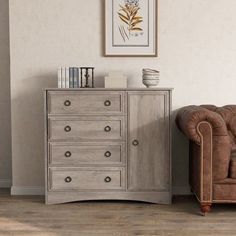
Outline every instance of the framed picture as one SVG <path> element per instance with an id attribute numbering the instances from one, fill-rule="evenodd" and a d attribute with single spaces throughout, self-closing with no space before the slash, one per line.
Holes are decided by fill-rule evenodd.
<path id="1" fill-rule="evenodd" d="M 157 56 L 157 9 L 158 5 L 157 0 L 105 0 L 105 56 L 148 56 L 153 57 Z"/>

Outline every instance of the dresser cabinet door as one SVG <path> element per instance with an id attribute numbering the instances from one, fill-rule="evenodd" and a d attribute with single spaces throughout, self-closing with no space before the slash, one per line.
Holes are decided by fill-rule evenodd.
<path id="1" fill-rule="evenodd" d="M 139 91 L 141 92 L 129 92 L 128 95 L 128 170 L 128 189 L 131 191 L 164 191 L 169 190 L 170 182 L 170 159 L 169 161 L 170 153 L 169 132 L 170 128 L 169 113 L 170 107 L 169 102 L 170 100 L 168 92 L 152 91 L 145 92 Z"/>

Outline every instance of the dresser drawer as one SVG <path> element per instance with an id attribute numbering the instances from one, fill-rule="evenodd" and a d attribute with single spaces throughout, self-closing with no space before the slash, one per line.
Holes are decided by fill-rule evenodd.
<path id="1" fill-rule="evenodd" d="M 125 174 L 123 168 L 93 168 L 87 169 L 89 168 L 82 168 L 64 169 L 50 169 L 49 175 L 49 181 L 50 181 L 49 185 L 51 190 L 118 190 L 125 189 Z"/>
<path id="2" fill-rule="evenodd" d="M 71 141 L 75 140 L 79 141 L 94 140 L 120 140 L 125 139 L 125 132 L 124 121 L 125 123 L 124 117 L 106 117 L 91 116 L 87 117 L 65 118 L 49 118 L 49 140 L 64 140 Z"/>
<path id="3" fill-rule="evenodd" d="M 51 114 L 110 114 L 123 114 L 125 110 L 124 107 L 124 92 L 122 92 L 94 91 L 64 91 L 66 92 L 58 91 L 52 91 L 48 93 L 48 113 Z"/>
<path id="4" fill-rule="evenodd" d="M 125 143 L 104 144 L 100 144 L 95 143 L 91 144 L 86 144 L 80 143 L 68 145 L 69 144 L 59 144 L 51 143 L 49 146 L 49 164 L 54 165 L 70 165 L 93 164 L 121 164 L 125 164 Z"/>

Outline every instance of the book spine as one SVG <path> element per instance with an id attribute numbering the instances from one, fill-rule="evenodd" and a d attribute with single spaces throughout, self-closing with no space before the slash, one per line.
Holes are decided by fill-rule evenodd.
<path id="1" fill-rule="evenodd" d="M 73 84 L 73 69 L 71 66 L 69 69 L 69 88 L 73 88 L 74 87 Z"/>
<path id="2" fill-rule="evenodd" d="M 77 88 L 80 88 L 80 81 L 79 68 L 77 66 Z"/>
<path id="3" fill-rule="evenodd" d="M 70 88 L 69 83 L 69 67 L 66 67 L 66 88 Z"/>
<path id="4" fill-rule="evenodd" d="M 73 84 L 74 88 L 77 88 L 77 71 L 75 67 L 73 67 Z"/>
<path id="5" fill-rule="evenodd" d="M 66 88 L 66 72 L 65 67 L 62 67 L 62 88 Z"/>
<path id="6" fill-rule="evenodd" d="M 60 66 L 58 69 L 58 88 L 62 88 L 62 69 Z"/>

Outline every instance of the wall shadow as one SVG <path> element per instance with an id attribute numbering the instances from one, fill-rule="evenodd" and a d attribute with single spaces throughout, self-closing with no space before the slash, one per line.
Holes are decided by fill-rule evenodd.
<path id="1" fill-rule="evenodd" d="M 173 185 L 175 188 L 179 188 L 179 192 L 180 190 L 184 195 L 183 191 L 188 193 L 189 187 L 188 178 L 189 180 L 189 169 L 188 171 L 189 161 L 188 157 L 189 155 L 189 142 L 187 138 L 180 132 L 176 125 L 175 120 L 177 114 L 179 109 L 177 109 L 172 111 L 171 119 L 172 141 L 172 167 Z M 188 167 L 185 170 L 184 167 Z"/>
<path id="2" fill-rule="evenodd" d="M 7 187 L 11 182 L 11 177 L 12 173 L 11 162 L 11 108 L 10 85 L 10 53 L 9 30 L 9 0 L 1 0 L 0 3 L 0 84 L 1 82 L 0 91 L 0 114 L 1 112 L 0 121 L 0 127 L 1 131 L 0 136 L 0 163 L 1 161 L 0 170 L 0 181 L 3 187 Z"/>
<path id="3" fill-rule="evenodd" d="M 30 186 L 43 187 L 44 183 L 44 107 L 44 88 L 55 88 L 57 84 L 57 79 L 55 74 L 51 73 L 47 73 L 25 78 L 17 82 L 17 94 L 12 94 L 12 133 L 13 137 L 12 141 L 13 149 L 13 170 L 17 170 L 13 174 L 13 180 L 17 186 L 25 186 L 24 181 Z M 23 87 L 27 84 L 27 88 Z"/>

